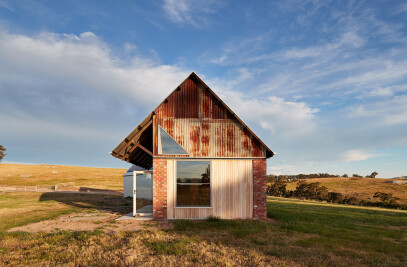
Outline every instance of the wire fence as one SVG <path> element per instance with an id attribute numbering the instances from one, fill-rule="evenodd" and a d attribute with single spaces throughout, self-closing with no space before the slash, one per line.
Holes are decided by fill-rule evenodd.
<path id="1" fill-rule="evenodd" d="M 45 185 L 25 186 L 0 186 L 0 193 L 19 192 L 50 192 L 67 187 L 74 187 L 76 183 L 72 182 L 68 182 L 66 183 L 59 183 L 52 185 Z"/>

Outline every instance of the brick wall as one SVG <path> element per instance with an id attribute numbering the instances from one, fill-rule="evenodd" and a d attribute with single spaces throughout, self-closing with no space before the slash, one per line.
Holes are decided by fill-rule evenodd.
<path id="1" fill-rule="evenodd" d="M 167 160 L 165 159 L 153 158 L 153 172 L 154 170 L 153 177 L 153 219 L 167 219 Z"/>
<path id="2" fill-rule="evenodd" d="M 267 216 L 266 196 L 267 182 L 267 164 L 266 159 L 254 159 L 253 162 L 253 219 L 265 219 Z"/>

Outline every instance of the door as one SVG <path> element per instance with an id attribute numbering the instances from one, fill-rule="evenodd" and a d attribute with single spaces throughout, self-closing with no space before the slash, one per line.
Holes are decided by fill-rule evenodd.
<path id="1" fill-rule="evenodd" d="M 153 182 L 152 177 L 153 175 L 151 171 L 134 171 L 133 174 L 133 216 L 141 215 L 140 216 L 147 214 L 152 214 L 153 210 Z"/>

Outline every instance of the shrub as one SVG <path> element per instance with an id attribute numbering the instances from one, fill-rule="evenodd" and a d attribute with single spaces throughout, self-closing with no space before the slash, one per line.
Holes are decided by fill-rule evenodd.
<path id="1" fill-rule="evenodd" d="M 374 195 L 374 198 L 378 198 L 380 199 L 384 206 L 389 207 L 397 206 L 397 202 L 398 198 L 394 197 L 393 196 L 391 193 L 376 192 Z"/>
<path id="2" fill-rule="evenodd" d="M 300 181 L 297 185 L 296 189 L 294 192 L 294 196 L 302 198 L 320 200 L 325 200 L 327 196 L 328 192 L 327 188 L 324 186 L 320 186 L 320 182 L 308 183 L 305 181 Z"/>
<path id="3" fill-rule="evenodd" d="M 287 189 L 286 191 L 287 183 L 286 181 L 278 180 L 273 181 L 275 182 L 267 186 L 267 194 L 281 197 L 281 196 L 285 196 L 287 191 Z"/>
<path id="4" fill-rule="evenodd" d="M 327 195 L 327 201 L 334 203 L 343 203 L 345 198 L 341 193 L 335 192 L 329 192 Z"/>

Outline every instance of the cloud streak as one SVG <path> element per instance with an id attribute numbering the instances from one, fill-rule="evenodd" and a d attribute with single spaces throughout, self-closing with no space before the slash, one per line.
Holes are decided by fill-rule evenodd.
<path id="1" fill-rule="evenodd" d="M 202 2 L 203 1 L 191 0 L 163 0 L 163 9 L 166 14 L 168 19 L 173 22 L 182 25 L 190 24 L 196 27 L 201 27 L 209 23 L 209 21 L 206 17 L 206 15 L 216 13 L 219 3 L 216 1 L 211 0 Z"/>

